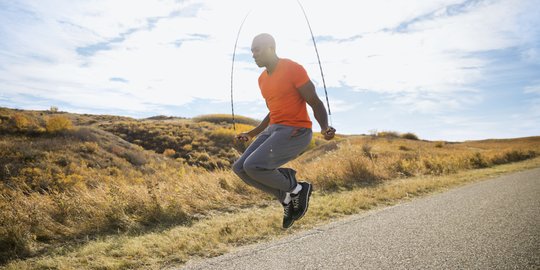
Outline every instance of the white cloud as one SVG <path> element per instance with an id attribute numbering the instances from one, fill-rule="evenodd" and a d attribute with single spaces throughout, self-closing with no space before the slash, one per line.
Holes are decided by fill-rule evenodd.
<path id="1" fill-rule="evenodd" d="M 170 0 L 133 2 L 100 0 L 91 2 L 49 0 L 45 1 L 22 1 L 13 5 L 13 9 L 0 11 L 0 89 L 3 97 L 32 96 L 69 103 L 74 107 L 110 109 L 145 112 L 159 111 L 159 106 L 179 106 L 197 99 L 229 100 L 231 56 L 238 28 L 245 15 L 251 10 L 239 40 L 237 55 L 250 56 L 251 37 L 261 32 L 270 32 L 276 37 L 278 54 L 303 64 L 320 90 L 322 85 L 316 56 L 302 11 L 295 1 L 285 0 L 265 1 L 241 0 L 227 1 L 211 0 L 177 1 Z M 485 70 L 493 64 L 489 57 L 479 53 L 520 47 L 521 58 L 533 64 L 538 57 L 540 14 L 536 0 L 466 1 L 461 0 L 377 1 L 336 1 L 302 1 L 316 36 L 324 37 L 318 44 L 328 87 L 349 87 L 356 90 L 384 93 L 391 97 L 391 104 L 410 108 L 411 112 L 424 113 L 456 111 L 483 101 L 482 92 L 474 85 L 490 76 Z M 237 102 L 260 102 L 262 98 L 256 83 L 260 70 L 252 62 L 236 61 L 234 77 L 234 97 Z M 332 110 L 338 113 L 358 109 L 358 100 L 343 99 L 331 93 Z M 539 93 L 538 86 L 524 88 L 524 93 Z M 247 113 L 260 116 L 266 108 L 260 105 L 260 110 Z M 91 53 L 80 56 L 81 48 L 87 48 Z"/>
<path id="2" fill-rule="evenodd" d="M 540 95 L 540 84 L 538 84 L 534 85 L 526 86 L 523 91 L 528 94 L 536 94 Z"/>
<path id="3" fill-rule="evenodd" d="M 462 14 L 451 16 L 442 15 L 429 20 L 416 22 L 410 25 L 410 32 L 399 33 L 384 31 L 365 34 L 362 38 L 347 44 L 325 43 L 323 46 L 325 54 L 332 54 L 335 61 L 331 69 L 346 79 L 348 83 L 358 88 L 384 92 L 405 91 L 450 91 L 475 82 L 484 76 L 483 69 L 489 62 L 471 53 L 507 48 L 519 45 L 522 39 L 519 29 L 514 22 L 524 7 L 512 1 L 499 1 L 499 2 L 480 5 Z M 330 81 L 335 85 L 341 78 L 335 76 Z"/>
<path id="4" fill-rule="evenodd" d="M 444 93 L 416 92 L 406 93 L 400 93 L 391 95 L 391 103 L 404 108 L 410 112 L 418 112 L 427 114 L 437 112 L 446 112 L 457 111 L 464 108 L 464 106 L 477 104 L 482 101 L 482 97 L 477 94 L 472 88 L 470 91 L 459 93 L 461 94 L 450 93 L 452 94 Z"/>
<path id="5" fill-rule="evenodd" d="M 526 61 L 527 62 L 533 63 L 537 63 L 540 62 L 540 53 L 537 48 L 529 48 L 523 51 L 522 51 L 521 55 L 522 59 Z"/>

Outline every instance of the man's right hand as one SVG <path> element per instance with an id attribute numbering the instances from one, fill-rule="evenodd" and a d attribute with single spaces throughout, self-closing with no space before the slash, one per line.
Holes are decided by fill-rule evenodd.
<path id="1" fill-rule="evenodd" d="M 331 140 L 335 135 L 336 129 L 332 127 L 329 127 L 324 130 L 321 131 L 321 132 L 326 140 Z"/>
<path id="2" fill-rule="evenodd" d="M 244 132 L 239 134 L 234 137 L 238 140 L 247 142 L 248 141 L 252 138 L 251 137 L 247 132 Z"/>

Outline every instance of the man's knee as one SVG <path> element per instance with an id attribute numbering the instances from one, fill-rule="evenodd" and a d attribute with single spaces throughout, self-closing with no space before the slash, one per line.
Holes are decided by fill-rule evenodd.
<path id="1" fill-rule="evenodd" d="M 245 161 L 243 165 L 243 170 L 252 178 L 257 175 L 257 173 L 260 169 L 260 167 L 254 162 L 248 159 L 248 160 Z"/>

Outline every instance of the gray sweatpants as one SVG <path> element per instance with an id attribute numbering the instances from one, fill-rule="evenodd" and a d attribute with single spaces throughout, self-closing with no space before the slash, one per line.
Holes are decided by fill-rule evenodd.
<path id="1" fill-rule="evenodd" d="M 272 124 L 265 129 L 253 142 L 233 165 L 233 171 L 246 183 L 267 193 L 273 194 L 281 203 L 285 198 L 286 193 L 291 191 L 295 188 L 297 184 L 295 180 L 289 178 L 277 170 L 278 167 L 297 157 L 310 143 L 312 136 L 312 130 L 308 128 L 295 127 L 277 124 Z"/>

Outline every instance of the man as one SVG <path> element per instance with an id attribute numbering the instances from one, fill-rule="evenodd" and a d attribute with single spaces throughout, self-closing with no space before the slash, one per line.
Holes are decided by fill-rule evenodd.
<path id="1" fill-rule="evenodd" d="M 312 189 L 312 185 L 306 181 L 298 183 L 295 177 L 296 172 L 292 169 L 278 167 L 297 157 L 310 143 L 312 136 L 312 123 L 307 112 L 306 103 L 312 107 L 315 117 L 321 128 L 321 132 L 326 140 L 332 139 L 335 134 L 335 129 L 328 126 L 327 113 L 322 101 L 318 97 L 313 84 L 302 66 L 288 59 L 279 58 L 276 53 L 276 46 L 274 38 L 268 34 L 259 34 L 253 40 L 251 49 L 256 65 L 266 68 L 259 77 L 258 82 L 262 94 L 270 111 L 261 123 L 251 131 L 239 134 L 235 138 L 245 141 L 258 136 L 233 166 L 234 172 L 245 182 L 263 191 L 274 195 L 284 207 L 283 227 L 288 228 L 297 220 L 303 217 L 307 210 Z"/>

